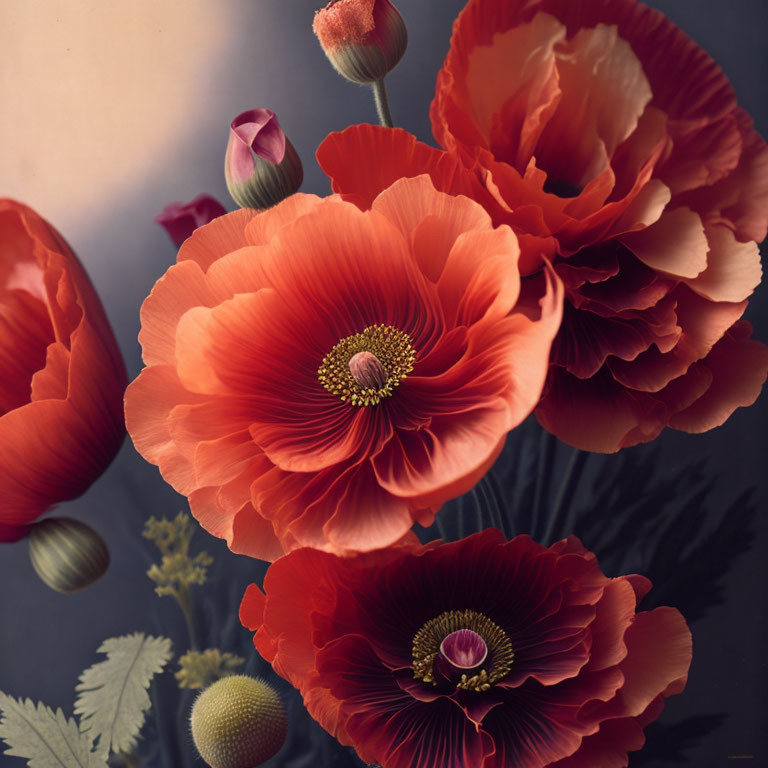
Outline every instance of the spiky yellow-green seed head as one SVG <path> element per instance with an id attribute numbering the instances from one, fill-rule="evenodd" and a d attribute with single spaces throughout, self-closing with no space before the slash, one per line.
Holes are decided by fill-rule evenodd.
<path id="1" fill-rule="evenodd" d="M 287 729 L 287 717 L 282 701 L 274 689 L 266 682 L 242 675 L 235 675 L 219 680 L 207 688 L 198 697 L 191 712 L 191 728 L 194 742 L 201 756 L 211 768 L 253 768 L 265 762 L 276 754 L 284 743 Z"/>

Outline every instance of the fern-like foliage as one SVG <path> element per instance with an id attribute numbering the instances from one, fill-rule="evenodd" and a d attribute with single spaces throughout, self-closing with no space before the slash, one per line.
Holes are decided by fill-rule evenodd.
<path id="1" fill-rule="evenodd" d="M 142 633 L 107 639 L 97 651 L 107 655 L 107 659 L 92 666 L 83 672 L 76 690 L 79 694 L 75 706 L 75 713 L 81 716 L 80 729 L 97 742 L 97 752 L 106 759 L 110 751 L 117 752 L 129 752 L 134 746 L 151 704 L 147 690 L 153 677 L 164 669 L 171 656 L 171 641 L 166 638 L 147 636 Z"/>
<path id="2" fill-rule="evenodd" d="M 87 734 L 81 733 L 74 719 L 67 719 L 60 708 L 55 712 L 42 703 L 35 704 L 30 700 L 16 700 L 0 691 L 0 737 L 10 747 L 5 751 L 6 755 L 27 759 L 29 768 L 107 768 L 107 762 L 92 751 L 92 738 Z"/>

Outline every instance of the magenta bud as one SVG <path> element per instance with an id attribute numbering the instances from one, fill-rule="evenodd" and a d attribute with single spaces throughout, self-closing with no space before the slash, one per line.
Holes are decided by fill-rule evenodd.
<path id="1" fill-rule="evenodd" d="M 245 208 L 265 209 L 275 205 L 298 190 L 303 180 L 303 170 L 300 158 L 282 130 L 274 112 L 268 109 L 253 109 L 238 115 L 231 124 L 225 162 L 225 176 L 228 189 L 232 197 L 239 206 Z"/>
<path id="2" fill-rule="evenodd" d="M 329 60 L 338 73 L 349 80 L 359 83 L 372 83 L 380 80 L 398 64 L 407 47 L 407 29 L 400 13 L 390 0 L 331 0 L 326 7 L 316 12 L 313 28 Z"/>
<path id="3" fill-rule="evenodd" d="M 201 194 L 188 203 L 184 203 L 179 201 L 168 204 L 161 213 L 154 217 L 154 221 L 161 225 L 166 231 L 175 245 L 179 246 L 199 227 L 226 213 L 226 209 L 214 198 L 206 194 Z"/>

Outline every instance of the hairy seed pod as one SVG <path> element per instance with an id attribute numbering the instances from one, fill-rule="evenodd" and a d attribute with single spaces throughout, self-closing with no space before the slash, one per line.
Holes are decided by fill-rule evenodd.
<path id="1" fill-rule="evenodd" d="M 313 23 L 313 28 L 328 59 L 337 72 L 350 81 L 361 84 L 373 83 L 382 79 L 397 65 L 406 51 L 408 39 L 406 25 L 400 13 L 390 0 L 331 0 L 325 7 L 317 11 Z"/>
<path id="2" fill-rule="evenodd" d="M 203 760 L 212 768 L 254 768 L 270 759 L 279 751 L 285 740 L 287 729 L 287 717 L 282 701 L 274 689 L 266 682 L 242 675 L 224 677 L 211 685 L 198 696 L 191 713 L 191 728 L 194 742 Z"/>
<path id="3" fill-rule="evenodd" d="M 79 521 L 68 518 L 48 518 L 34 524 L 29 535 L 29 554 L 34 569 L 43 582 L 56 591 L 67 594 L 86 588 L 99 579 L 107 569 L 109 562 L 109 551 L 101 536 L 89 526 Z"/>

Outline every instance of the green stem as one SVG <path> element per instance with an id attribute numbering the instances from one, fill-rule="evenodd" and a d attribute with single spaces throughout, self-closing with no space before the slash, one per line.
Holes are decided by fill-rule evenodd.
<path id="1" fill-rule="evenodd" d="M 135 754 L 131 753 L 121 753 L 116 754 L 118 758 L 126 768 L 142 768 L 141 762 Z"/>
<path id="2" fill-rule="evenodd" d="M 387 127 L 394 127 L 385 86 L 383 78 L 372 83 L 372 87 L 374 95 L 377 111 L 381 125 Z"/>
<path id="3" fill-rule="evenodd" d="M 198 650 L 199 648 L 193 623 L 188 588 L 183 585 L 176 593 L 176 597 L 184 616 L 188 632 L 190 649 L 193 650 Z"/>

